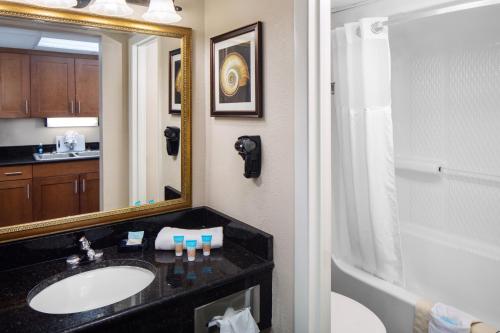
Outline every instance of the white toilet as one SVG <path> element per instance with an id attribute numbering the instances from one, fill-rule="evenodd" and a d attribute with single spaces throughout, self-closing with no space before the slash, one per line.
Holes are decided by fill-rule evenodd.
<path id="1" fill-rule="evenodd" d="M 332 292 L 331 295 L 331 312 L 332 310 L 331 321 L 332 333 L 364 333 L 368 332 L 373 333 L 386 333 L 386 328 L 378 317 L 370 310 L 361 304 L 343 295 Z"/>

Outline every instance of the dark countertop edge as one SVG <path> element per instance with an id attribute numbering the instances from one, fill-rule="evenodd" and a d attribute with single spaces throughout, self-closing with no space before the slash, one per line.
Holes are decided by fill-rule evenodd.
<path id="1" fill-rule="evenodd" d="M 160 305 L 165 305 L 169 303 L 192 294 L 198 293 L 217 288 L 237 280 L 261 273 L 262 272 L 274 269 L 274 262 L 271 261 L 260 264 L 258 267 L 247 269 L 238 274 L 221 280 L 216 283 L 210 285 L 200 287 L 184 292 L 172 296 L 160 298 L 151 302 L 126 309 L 118 313 L 97 319 L 81 325 L 77 327 L 67 329 L 61 332 L 78 332 L 84 330 L 90 329 L 101 324 L 117 320 L 132 314 L 148 309 L 148 308 Z"/>
<path id="2" fill-rule="evenodd" d="M 32 164 L 58 163 L 72 162 L 76 161 L 95 160 L 97 160 L 101 158 L 98 156 L 94 157 L 94 156 L 90 157 L 85 157 L 68 159 L 50 160 L 35 160 L 34 158 L 31 160 L 28 159 L 24 160 L 18 159 L 20 160 L 13 159 L 8 161 L 4 161 L 0 160 L 0 167 L 3 166 L 27 165 Z"/>

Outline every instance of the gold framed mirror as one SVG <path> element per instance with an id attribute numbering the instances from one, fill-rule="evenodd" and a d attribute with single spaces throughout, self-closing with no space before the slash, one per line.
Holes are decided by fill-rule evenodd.
<path id="1" fill-rule="evenodd" d="M 81 145 L 79 132 L 68 130 L 72 125 L 64 125 L 62 129 L 49 129 L 62 135 L 36 145 L 38 137 L 25 142 L 11 142 L 13 134 L 3 144 L 0 132 L 0 208 L 7 212 L 3 219 L 0 212 L 0 243 L 47 234 L 110 223 L 187 208 L 192 206 L 191 151 L 191 74 L 192 32 L 190 28 L 157 24 L 129 19 L 101 16 L 73 10 L 53 9 L 0 0 L 0 28 L 45 32 L 50 38 L 54 34 L 78 35 L 81 31 L 93 36 L 101 34 L 126 41 L 127 49 L 123 53 L 125 73 L 120 74 L 125 83 L 114 82 L 116 76 L 103 74 L 104 65 L 115 61 L 104 61 L 102 55 L 77 54 L 67 51 L 56 56 L 40 46 L 40 37 L 36 49 L 7 48 L 0 43 L 0 84 L 2 71 L 2 54 L 15 54 L 27 64 L 31 73 L 19 75 L 29 77 L 29 98 L 22 99 L 21 115 L 3 114 L 2 103 L 7 99 L 0 94 L 0 131 L 21 133 L 12 126 L 22 123 L 25 130 L 32 127 L 31 133 L 44 130 L 63 118 L 83 124 L 83 118 L 96 118 L 97 128 L 88 130 L 87 140 L 94 133 L 98 139 L 97 170 L 82 170 L 76 160 L 44 161 L 43 158 L 82 158 L 81 162 L 92 163 L 85 158 L 93 155 L 94 151 L 87 152 L 90 143 L 84 141 L 82 150 L 76 151 L 75 147 Z M 67 86 L 61 89 L 61 79 L 52 80 L 58 91 L 73 91 L 72 96 L 93 95 L 79 91 L 75 86 L 92 87 L 87 78 L 91 71 L 87 61 L 98 61 L 100 77 L 99 104 L 97 117 L 83 117 L 88 104 L 72 97 L 68 103 L 69 117 L 64 116 L 51 104 L 40 100 L 41 91 L 50 85 L 50 76 L 59 70 L 51 65 L 43 68 L 38 61 L 44 57 L 52 60 L 56 58 L 78 76 L 76 67 L 82 67 L 81 82 L 72 74 Z M 123 114 L 113 114 L 121 120 L 121 131 L 128 131 L 121 141 L 115 137 L 110 140 L 105 128 L 119 122 L 107 113 L 107 100 L 113 91 L 102 91 L 106 83 L 120 93 Z M 158 65 L 146 75 L 141 74 L 140 63 L 148 65 L 151 61 L 136 60 L 137 45 L 147 45 L 152 40 L 159 40 L 148 54 L 158 55 Z M 2 153 L 26 149 L 33 149 L 33 163 L 23 161 L 22 166 L 26 172 L 14 170 L 15 162 L 2 164 Z M 171 165 L 176 161 L 178 176 L 176 196 L 167 196 L 167 188 L 172 188 L 163 175 L 165 165 Z M 138 101 L 145 94 L 160 96 L 154 109 L 159 113 L 150 121 L 141 121 L 142 109 L 151 111 L 151 105 Z M 155 160 L 155 155 L 162 155 L 151 172 L 156 178 L 148 176 L 147 183 L 151 183 L 151 196 L 143 190 L 144 161 Z M 168 134 L 156 126 L 155 120 L 177 131 L 180 146 L 177 153 L 168 143 Z M 86 197 L 93 179 L 99 199 Z M 161 83 L 148 91 L 151 74 Z M 175 44 L 161 40 L 160 38 L 178 39 L 178 44 L 167 49 L 162 46 Z M 70 169 L 72 174 L 54 175 L 52 170 Z M 85 209 L 93 199 L 98 210 L 92 213 Z M 172 112 L 172 93 L 180 111 Z M 167 138 L 167 147 L 159 147 L 162 134 Z M 120 167 L 119 159 L 130 162 L 124 171 Z M 166 121 L 166 114 L 175 118 L 172 125 Z M 64 216 L 53 216 L 52 209 L 61 211 Z M 168 54 L 178 55 L 177 66 Z M 57 175 L 61 181 L 57 188 L 54 184 Z M 113 201 L 120 196 L 124 197 L 119 204 Z M 5 65 L 6 71 L 11 74 L 11 65 Z M 41 105 L 50 105 L 49 111 L 42 109 Z M 76 210 L 67 209 L 74 202 Z M 24 216 L 31 209 L 31 218 Z M 172 83 L 171 77 L 181 79 Z M 60 154 L 59 148 L 69 150 Z M 55 149 L 51 154 L 43 150 Z M 122 174 L 121 181 L 115 174 Z M 125 184 L 125 189 L 116 189 Z M 136 82 L 142 78 L 144 84 Z M 148 137 L 149 133 L 154 133 L 154 137 Z M 49 201 L 59 200 L 60 204 Z M 107 181 L 108 177 L 117 179 Z M 172 90 L 175 84 L 178 90 Z M 21 205 L 32 205 L 27 208 Z"/>

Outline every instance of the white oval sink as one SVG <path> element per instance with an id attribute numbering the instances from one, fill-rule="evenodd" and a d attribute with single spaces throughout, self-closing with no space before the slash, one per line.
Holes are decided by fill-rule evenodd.
<path id="1" fill-rule="evenodd" d="M 33 297 L 29 302 L 30 307 L 40 312 L 52 314 L 65 314 L 81 312 L 90 310 L 113 304 L 130 297 L 138 293 L 144 289 L 154 280 L 155 274 L 148 269 L 132 266 L 112 266 L 96 269 L 77 274 L 66 278 L 48 286 Z"/>

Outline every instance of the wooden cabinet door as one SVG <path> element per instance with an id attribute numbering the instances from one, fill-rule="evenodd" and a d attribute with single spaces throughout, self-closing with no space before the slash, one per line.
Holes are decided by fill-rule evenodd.
<path id="1" fill-rule="evenodd" d="M 6 181 L 0 182 L 0 227 L 19 224 L 33 221 L 32 208 L 32 180 L 16 180 L 14 181 Z"/>
<path id="2" fill-rule="evenodd" d="M 26 118 L 30 116 L 29 110 L 30 92 L 30 68 L 29 55 L 8 53 L 0 53 L 0 118 Z"/>
<path id="3" fill-rule="evenodd" d="M 31 58 L 31 116 L 43 118 L 48 117 L 66 117 L 75 115 L 76 106 L 75 105 L 75 83 L 74 58 L 68 57 L 64 57 L 33 55 Z"/>
<path id="4" fill-rule="evenodd" d="M 75 59 L 75 76 L 76 98 L 76 115 L 84 117 L 99 117 L 99 108 L 100 102 L 99 98 L 100 94 L 99 69 L 99 61 L 91 59 Z"/>
<path id="5" fill-rule="evenodd" d="M 96 212 L 100 210 L 100 182 L 99 173 L 88 173 L 80 175 L 80 213 L 83 214 L 87 213 Z"/>
<path id="6" fill-rule="evenodd" d="M 78 175 L 64 175 L 66 176 L 61 176 L 38 178 L 34 178 L 33 183 L 33 188 L 34 216 L 37 221 L 55 218 L 70 216 L 79 214 L 79 180 Z"/>

